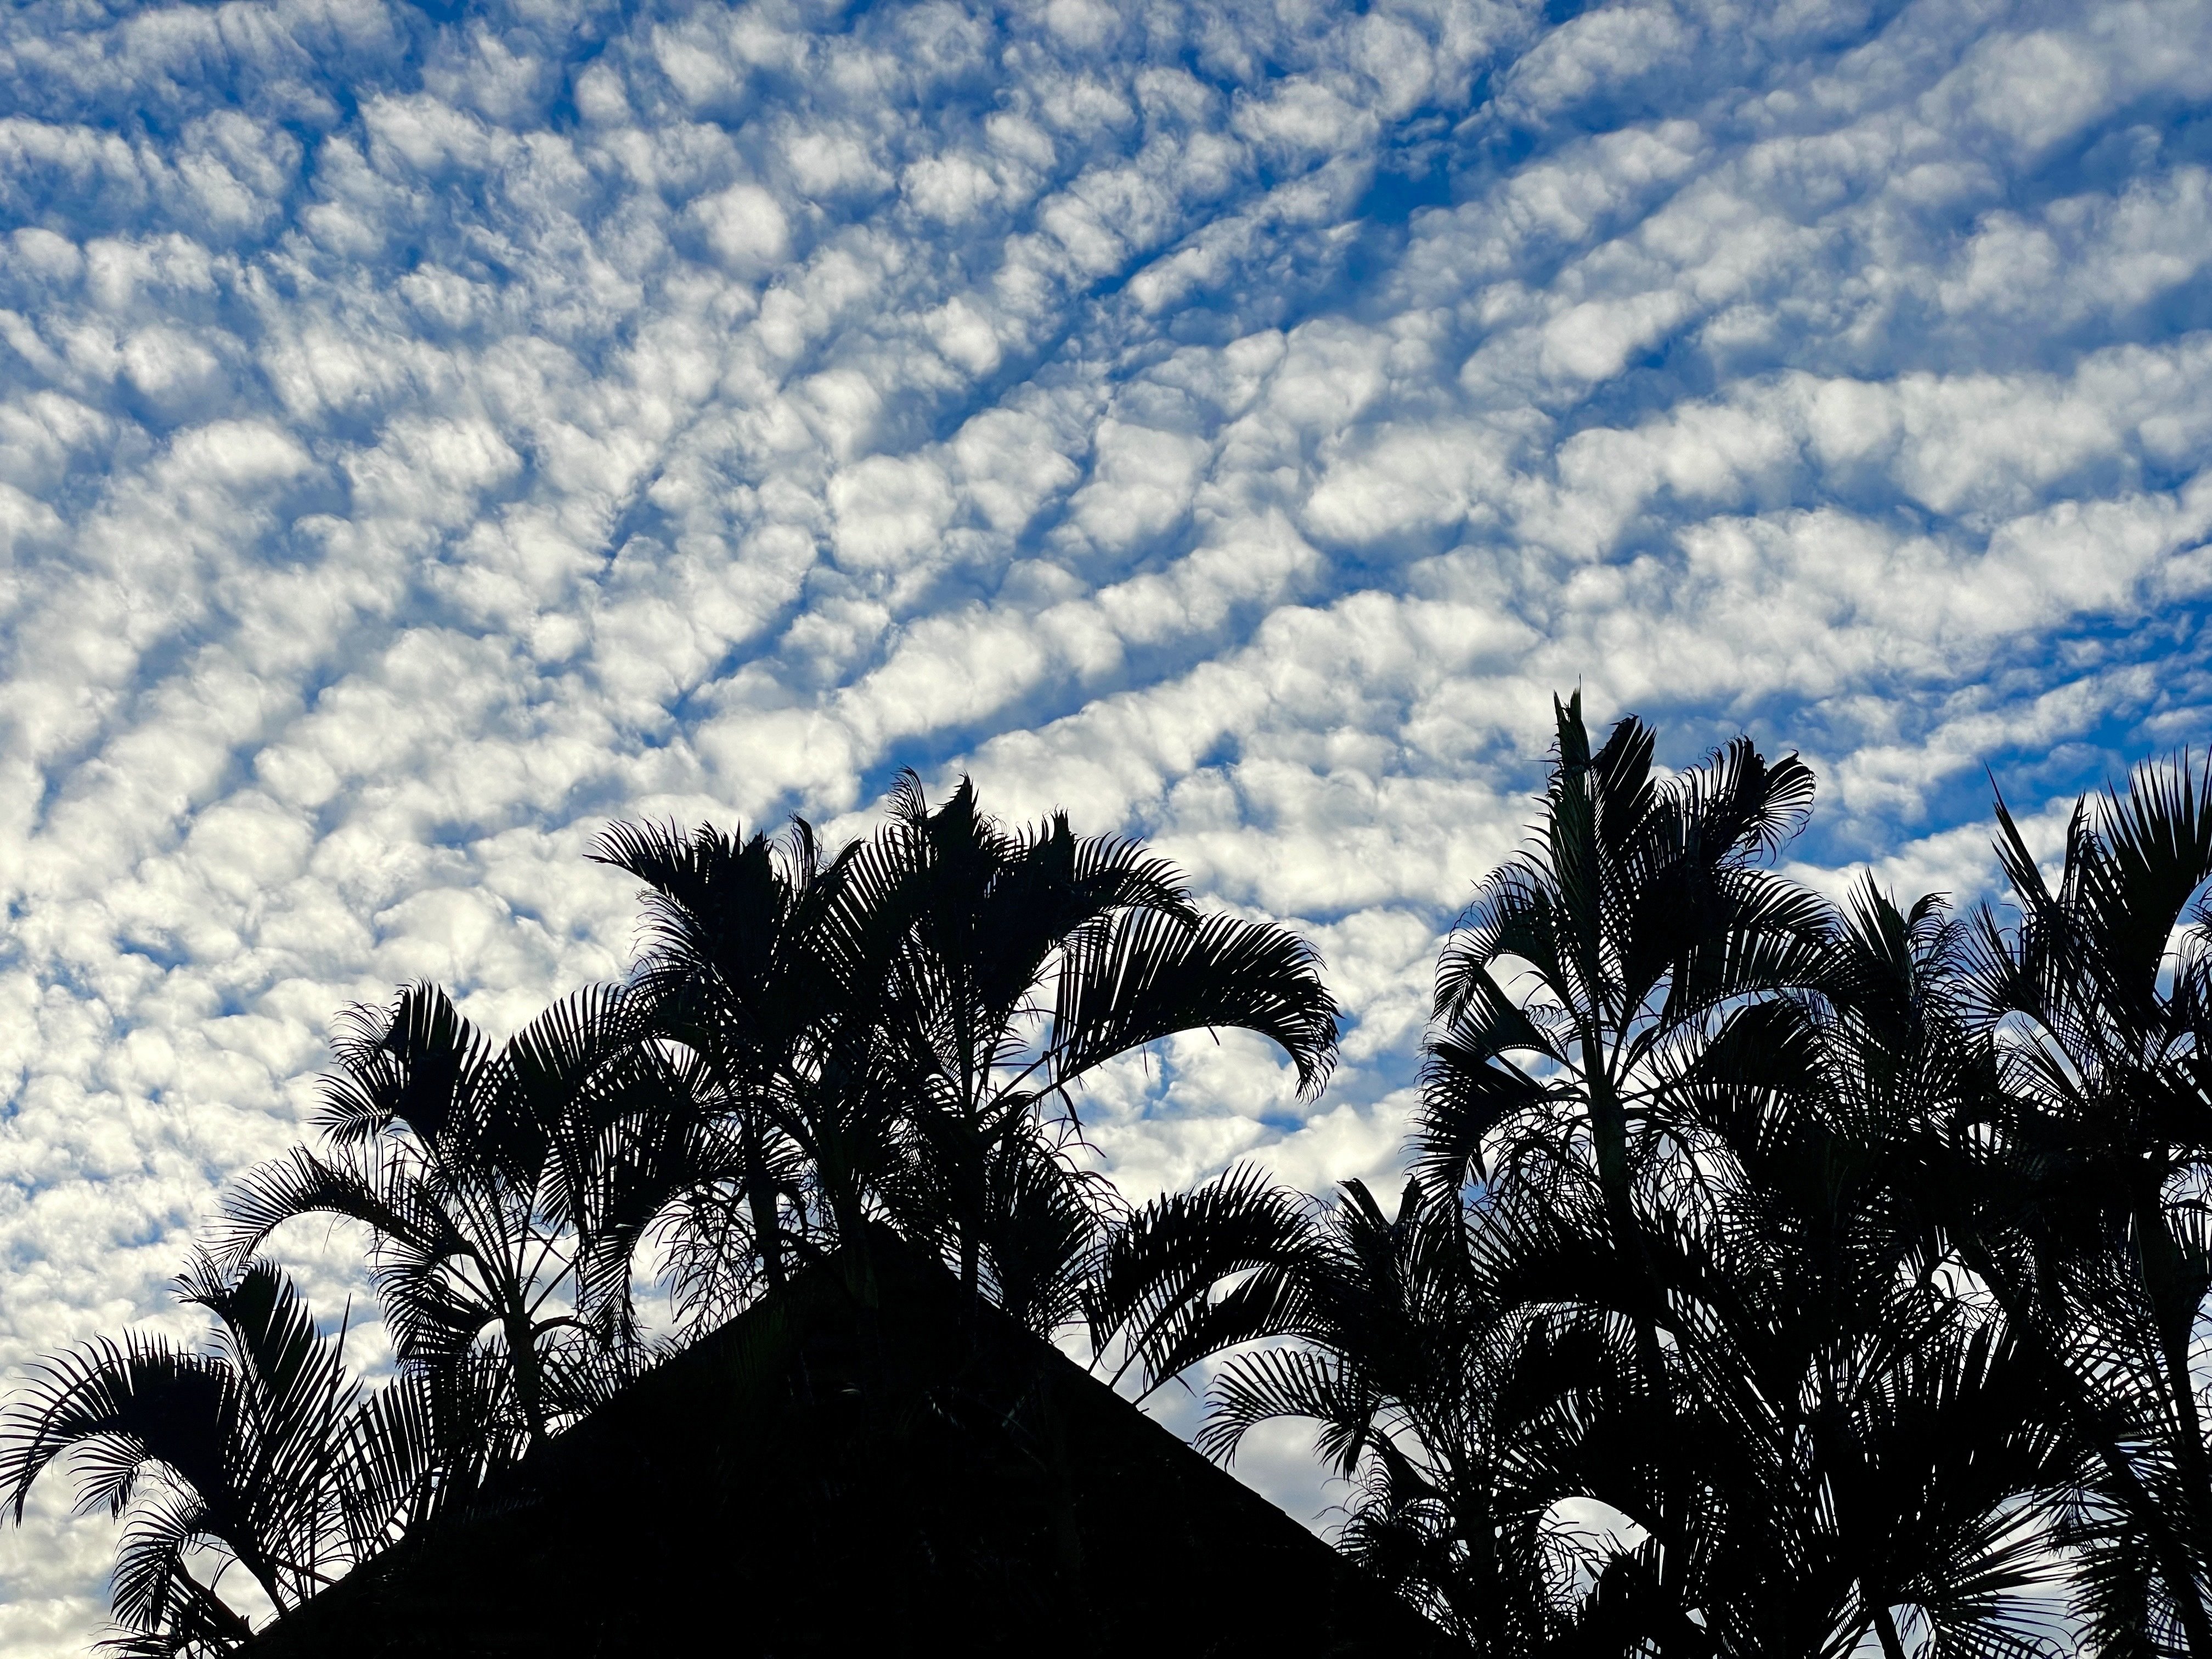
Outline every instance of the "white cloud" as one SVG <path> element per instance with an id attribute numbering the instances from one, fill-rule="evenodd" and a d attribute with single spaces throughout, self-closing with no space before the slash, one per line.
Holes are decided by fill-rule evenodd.
<path id="1" fill-rule="evenodd" d="M 790 224 L 777 198 L 757 184 L 739 183 L 696 200 L 691 208 L 705 230 L 708 243 L 725 268 L 739 276 L 757 276 L 776 267 L 790 252 Z M 839 152 L 831 151 L 820 165 L 830 167 Z M 834 184 L 836 174 L 830 173 L 828 182 Z"/>
<path id="2" fill-rule="evenodd" d="M 628 884 L 580 858 L 608 817 L 860 813 L 891 768 L 973 769 L 994 805 L 1150 834 L 1218 899 L 1308 928 L 1357 1022 L 1331 1096 L 1304 1105 L 1260 1045 L 1194 1039 L 1098 1085 L 1097 1143 L 1133 1191 L 1186 1182 L 1249 1154 L 1306 1186 L 1389 1172 L 1403 1128 L 1435 942 L 1478 878 L 1520 837 L 1557 689 L 1660 720 L 1676 759 L 1743 725 L 1816 759 L 1826 806 L 1798 855 L 1819 880 L 1865 860 L 1902 888 L 1986 884 L 1984 765 L 2033 821 L 2136 753 L 2204 738 L 2212 441 L 2202 284 L 2212 195 L 2185 114 L 2203 101 L 2212 17 L 2202 5 L 1600 6 L 1554 27 L 1533 3 L 1405 0 L 1354 8 L 879 5 L 830 23 L 778 0 L 606 14 L 537 1 L 445 24 L 386 0 L 232 0 L 118 14 L 32 5 L 0 51 L 0 1364 L 148 1316 L 221 1178 L 294 1136 L 331 1012 L 413 973 L 447 976 L 495 1025 L 624 961 L 633 933 Z M 0 1639 L 28 1656 L 74 1650 L 97 1618 L 105 1532 L 45 1509 L 0 1566 Z M 343 1249 L 307 1262 L 319 1294 L 345 1293 Z"/>

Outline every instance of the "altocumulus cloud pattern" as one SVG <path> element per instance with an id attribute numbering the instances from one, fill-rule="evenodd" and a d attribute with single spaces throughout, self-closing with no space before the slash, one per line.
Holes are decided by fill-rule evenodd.
<path id="1" fill-rule="evenodd" d="M 1393 1164 L 1438 933 L 1523 823 L 1555 687 L 1660 720 L 1680 762 L 1740 726 L 1817 762 L 1825 807 L 1794 855 L 1816 880 L 1869 860 L 1903 887 L 1980 890 L 1989 769 L 2049 835 L 2070 794 L 2136 755 L 2204 738 L 2212 500 L 2212 7 L 2172 3 L 1485 3 L 833 4 L 268 0 L 173 7 L 31 0 L 0 41 L 0 645 L 5 654 L 0 982 L 0 1362 L 148 1316 L 225 1175 L 294 1139 L 333 1009 L 419 975 L 447 981 L 495 1028 L 627 960 L 631 894 L 579 854 L 612 814 L 744 822 L 865 813 L 897 766 L 976 775 L 988 805 L 1150 835 L 1219 901 L 1309 927 L 1357 1019 L 1331 1095 L 1306 1108 L 1260 1046 L 1191 1041 L 1115 1076 L 1090 1103 L 1099 1149 L 1133 1191 L 1183 1182 L 1248 1152 L 1309 1186 Z M 0 1557 L 0 1646 L 14 1656 L 73 1651 L 99 1624 L 110 1531 L 49 1510 Z M 307 1239 L 311 1285 L 334 1310 L 348 1253 Z"/>

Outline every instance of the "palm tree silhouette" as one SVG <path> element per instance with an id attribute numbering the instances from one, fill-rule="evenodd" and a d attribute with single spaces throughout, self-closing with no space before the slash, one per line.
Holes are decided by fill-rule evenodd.
<path id="1" fill-rule="evenodd" d="M 1074 836 L 1064 814 L 1027 830 L 1010 830 L 981 811 L 967 780 L 934 810 L 911 774 L 895 786 L 879 830 L 824 860 L 803 823 L 781 852 L 764 841 L 636 825 L 611 830 L 596 854 L 647 882 L 648 941 L 635 981 L 666 1036 L 700 1056 L 720 1132 L 692 1138 L 664 1168 L 682 1263 L 718 1267 L 726 1284 L 777 1280 L 786 1249 L 825 1249 L 873 1216 L 941 1252 L 962 1280 L 1040 1332 L 1073 1320 L 1115 1200 L 1071 1156 L 1081 1082 L 1105 1061 L 1183 1030 L 1232 1027 L 1259 1031 L 1288 1053 L 1305 1093 L 1324 1082 L 1335 1051 L 1336 1013 L 1310 946 L 1279 925 L 1198 913 L 1173 868 L 1130 841 Z"/>
<path id="2" fill-rule="evenodd" d="M 1820 978 L 1827 911 L 1817 896 L 1760 867 L 1801 826 L 1812 804 L 1813 775 L 1794 755 L 1770 766 L 1745 738 L 1671 779 L 1654 775 L 1652 730 L 1627 718 L 1593 751 L 1577 696 L 1555 707 L 1558 748 L 1533 845 L 1489 877 L 1440 961 L 1418 1141 L 1419 1165 L 1440 1189 L 1456 1192 L 1470 1179 L 1537 1188 L 1563 1213 L 1595 1205 L 1611 1262 L 1583 1294 L 1590 1305 L 1617 1307 L 1632 1327 L 1644 1390 L 1662 1421 L 1676 1382 L 1662 1334 L 1673 1322 L 1664 1263 L 1680 1121 L 1700 1057 L 1764 1006 Z M 1686 1615 L 1699 1547 L 1689 1529 L 1698 1503 L 1673 1435 L 1656 1426 L 1643 1455 L 1665 1464 L 1638 1520 L 1656 1542 L 1657 1587 Z M 1695 1650 L 1686 1628 L 1675 1646 Z"/>
<path id="3" fill-rule="evenodd" d="M 623 1182 L 640 1125 L 659 1121 L 690 1093 L 680 1067 L 641 1037 L 621 990 L 599 987 L 564 1000 L 503 1044 L 490 1043 L 437 987 L 405 987 L 387 1012 L 357 1008 L 344 1018 L 319 1119 L 325 1150 L 299 1149 L 249 1172 L 228 1193 L 210 1249 L 220 1264 L 243 1262 L 287 1221 L 314 1213 L 347 1219 L 368 1230 L 371 1273 L 404 1366 L 427 1377 L 453 1419 L 477 1425 L 467 1480 L 511 1461 L 618 1386 L 641 1359 L 628 1316 L 629 1233 L 622 1227 Z"/>
<path id="4" fill-rule="evenodd" d="M 1338 1476 L 1356 1482 L 1340 1542 L 1358 1559 L 1481 1655 L 1548 1652 L 1589 1633 L 1575 1607 L 1577 1541 L 1559 1504 L 1587 1491 L 1610 1443 L 1589 1427 L 1593 1416 L 1619 1415 L 1638 1388 L 1633 1346 L 1620 1322 L 1528 1295 L 1516 1225 L 1545 1219 L 1469 1206 L 1410 1180 L 1392 1218 L 1360 1182 L 1347 1182 L 1337 1204 L 1319 1206 L 1239 1168 L 1192 1193 L 1166 1196 L 1137 1210 L 1109 1247 L 1095 1295 L 1097 1327 L 1120 1335 L 1155 1388 L 1204 1358 L 1237 1347 L 1216 1373 L 1197 1447 L 1228 1462 L 1253 1429 L 1277 1419 L 1312 1420 L 1318 1450 Z"/>
<path id="5" fill-rule="evenodd" d="M 2212 1653 L 2212 1482 L 2201 1380 L 2203 1320 L 2212 1267 L 2212 973 L 2206 884 L 2212 879 L 2212 781 L 2185 757 L 2133 770 L 2127 790 L 2076 805 L 2054 890 L 2001 799 L 1997 852 L 2021 912 L 2014 929 L 1982 912 L 1971 980 L 1982 1023 L 1998 1045 L 2004 1087 L 1983 1204 L 1972 1219 L 1977 1265 L 2045 1367 L 2050 1412 L 2081 1437 L 2086 1457 L 2070 1496 L 2077 1613 L 2104 1651 Z"/>
<path id="6" fill-rule="evenodd" d="M 1972 1287 L 1947 1230 L 1961 1147 L 1988 1105 L 1996 1075 L 1985 1040 L 1970 1028 L 1960 977 L 1963 929 L 1930 897 L 1905 912 L 1865 882 L 1836 915 L 1820 995 L 1769 1003 L 1745 1017 L 1699 1060 L 1683 1116 L 1701 1187 L 1698 1203 L 1682 1205 L 1674 1347 L 1699 1419 L 1695 1459 L 1712 1498 L 1703 1594 L 1705 1626 L 1720 1652 L 1847 1655 L 1872 1631 L 1888 1659 L 1905 1654 L 1894 1610 L 1901 1606 L 1929 1627 L 1940 1651 L 2050 1652 L 2027 1591 L 2053 1572 L 2046 1497 L 2066 1476 L 2074 1449 L 2043 1409 L 2039 1371 L 1995 1307 Z"/>
<path id="7" fill-rule="evenodd" d="M 32 1486 L 59 1459 L 76 1474 L 80 1513 L 104 1509 L 126 1524 L 111 1584 L 118 1651 L 141 1656 L 227 1653 L 250 1634 L 255 1595 L 222 1588 L 233 1568 L 248 1577 L 259 1599 L 281 1613 L 377 1548 L 425 1501 L 433 1443 L 427 1401 L 404 1383 L 367 1401 L 343 1372 L 341 1332 L 321 1335 L 294 1285 L 276 1267 L 257 1260 L 228 1279 L 203 1261 L 177 1284 L 182 1299 L 209 1310 L 216 1328 L 210 1350 L 195 1352 L 146 1334 L 94 1340 L 44 1363 L 0 1423 L 0 1496 L 21 1522 Z"/>
<path id="8" fill-rule="evenodd" d="M 489 1041 L 430 986 L 343 1018 L 314 1150 L 301 1148 L 240 1180 L 183 1291 L 218 1322 L 209 1353 L 134 1336 L 53 1358 L 0 1425 L 0 1492 L 16 1510 L 56 1458 L 74 1462 L 86 1506 L 128 1517 L 113 1590 L 125 1646 L 144 1655 L 227 1652 L 266 1607 L 284 1610 L 594 1408 L 656 1358 L 630 1296 L 655 1251 L 691 1328 L 719 1322 L 842 1251 L 841 1284 L 918 1249 L 1024 1328 L 1086 1328 L 1097 1370 L 1143 1394 L 1212 1364 L 1200 1449 L 1226 1462 L 1263 1423 L 1302 1419 L 1348 1491 L 1340 1542 L 1406 1598 L 1483 1655 L 1819 1656 L 2051 1654 L 2032 1593 L 2063 1571 L 2091 1652 L 2212 1656 L 2212 1466 L 2199 1382 L 2212 1231 L 2212 771 L 2162 763 L 2076 810 L 2054 885 L 2000 799 L 1998 855 L 2021 907 L 2016 927 L 1860 886 L 1833 904 L 1769 867 L 1811 808 L 1810 770 L 1739 740 L 1671 776 L 1632 718 L 1593 747 L 1577 697 L 1554 704 L 1558 748 L 1529 847 L 1486 879 L 1443 952 L 1407 1182 L 1393 1214 L 1357 1181 L 1322 1204 L 1242 1166 L 1195 1189 L 1129 1206 L 1084 1155 L 1083 1090 L 1102 1065 L 1179 1032 L 1240 1028 L 1271 1039 L 1310 1097 L 1330 1075 L 1338 1018 L 1310 947 L 1279 925 L 1200 911 L 1175 868 L 1136 842 L 990 818 L 965 779 L 938 805 L 902 774 L 878 828 L 830 854 L 801 819 L 781 839 L 617 823 L 592 854 L 643 882 L 647 936 L 630 981 L 568 997 L 506 1042 Z M 289 1220 L 312 1213 L 362 1224 L 401 1374 L 366 1395 L 262 1249 Z M 1077 1489 L 1049 1411 L 1030 1425 L 1048 1487 Z"/>
<path id="9" fill-rule="evenodd" d="M 642 880 L 646 945 L 630 982 L 643 1028 L 687 1062 L 692 1086 L 635 1146 L 628 1203 L 642 1231 L 656 1231 L 669 1247 L 669 1272 L 680 1304 L 694 1329 L 720 1322 L 760 1292 L 784 1283 L 792 1261 L 860 1234 L 896 1165 L 894 1110 L 866 1015 L 876 1005 L 879 953 L 853 936 L 845 892 L 859 842 L 827 860 L 805 821 L 795 819 L 783 841 L 729 836 L 708 823 L 687 833 L 672 824 L 615 823 L 590 854 Z"/>
<path id="10" fill-rule="evenodd" d="M 1839 909 L 1757 867 L 1804 811 L 1810 782 L 1794 762 L 1769 768 L 1742 742 L 1674 780 L 1652 779 L 1649 731 L 1627 721 L 1593 755 L 1570 702 L 1536 848 L 1492 876 L 1443 962 L 1415 1177 L 1392 1218 L 1356 1183 L 1322 1212 L 1245 1171 L 1140 1208 L 1108 1244 L 1093 1299 L 1094 1340 L 1119 1340 L 1151 1387 L 1225 1349 L 1200 1444 L 1225 1457 L 1260 1421 L 1310 1418 L 1337 1473 L 1357 1480 L 1345 1543 L 1481 1652 L 1845 1655 L 1869 1634 L 1901 1659 L 1900 1608 L 1947 1652 L 2044 1652 L 2027 1590 L 2051 1570 L 2050 1496 L 2072 1468 L 2073 1441 L 2048 1414 L 2040 1370 L 2000 1309 L 1977 1291 L 1954 1231 L 1998 1070 L 1962 982 L 1966 932 L 1929 899 L 1905 912 L 1868 886 Z M 1618 1517 L 1609 1534 L 1577 1532 L 1593 1502 Z"/>

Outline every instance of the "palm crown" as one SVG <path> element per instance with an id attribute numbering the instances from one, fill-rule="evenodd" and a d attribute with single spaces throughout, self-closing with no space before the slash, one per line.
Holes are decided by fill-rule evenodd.
<path id="1" fill-rule="evenodd" d="M 1337 1014 L 1310 946 L 1277 925 L 1199 914 L 1173 868 L 1131 842 L 1074 836 L 1064 815 L 1014 831 L 982 814 L 967 781 L 933 810 L 909 776 L 893 791 L 883 827 L 825 861 L 804 823 L 785 845 L 628 825 L 610 832 L 598 854 L 647 882 L 649 936 L 637 983 L 656 1009 L 657 1031 L 698 1056 L 716 1132 L 696 1138 L 664 1167 L 680 1262 L 702 1305 L 726 1311 L 755 1279 L 776 1283 L 787 1250 L 812 1251 L 860 1235 L 858 1223 L 872 1216 L 944 1252 L 962 1279 L 1040 1331 L 1077 1316 L 1084 1275 L 1113 1200 L 1068 1155 L 1082 1080 L 1107 1060 L 1182 1030 L 1237 1026 L 1273 1038 L 1290 1056 L 1303 1090 L 1318 1090 L 1334 1057 Z"/>
<path id="2" fill-rule="evenodd" d="M 684 1095 L 682 1073 L 640 1036 L 623 993 L 597 989 L 562 1001 L 503 1044 L 492 1044 L 433 986 L 406 988 L 388 1011 L 355 1010 L 332 1044 L 339 1068 L 326 1084 L 320 1152 L 302 1148 L 249 1173 L 230 1192 L 213 1237 L 216 1262 L 243 1262 L 286 1222 L 314 1213 L 358 1223 L 369 1235 L 369 1267 L 403 1364 L 434 1380 L 442 1396 L 471 1401 L 483 1428 L 477 1474 L 512 1459 L 619 1384 L 630 1347 L 607 1337 L 607 1322 L 625 1332 L 630 1274 L 619 1203 L 628 1127 Z"/>
<path id="3" fill-rule="evenodd" d="M 211 1314 L 216 1333 L 208 1350 L 196 1352 L 150 1336 L 95 1340 L 46 1362 L 0 1425 L 0 1497 L 21 1520 L 33 1485 L 58 1459 L 73 1468 L 82 1513 L 101 1510 L 126 1521 L 112 1591 L 124 1652 L 149 1656 L 223 1652 L 247 1634 L 255 1595 L 278 1611 L 295 1606 L 376 1547 L 422 1506 L 429 1471 L 420 1454 L 427 1402 L 405 1384 L 366 1399 L 341 1364 L 342 1334 L 319 1334 L 292 1283 L 274 1266 L 257 1260 L 225 1276 L 204 1261 L 178 1283 L 181 1296 Z M 222 1582 L 234 1567 L 252 1583 L 245 1593 Z"/>
<path id="4" fill-rule="evenodd" d="M 2016 928 L 1983 915 L 1968 981 L 1980 1024 L 1996 1045 L 2005 1085 L 1991 1112 L 1992 1148 L 1972 1231 L 1976 1263 L 2043 1368 L 2052 1410 L 2089 1448 L 2065 1535 L 2081 1553 L 2085 1611 L 2093 1631 L 2119 1646 L 2136 1640 L 2200 1655 L 2212 1653 L 2212 1457 L 2207 1457 L 2202 1364 L 2206 1294 L 2212 1290 L 2212 1229 L 2206 1201 L 2212 1166 L 2212 787 L 2185 757 L 2172 764 L 2137 768 L 2127 792 L 2080 804 L 2068 828 L 2059 880 L 2053 888 L 2000 800 L 1998 855 L 2020 905 Z"/>

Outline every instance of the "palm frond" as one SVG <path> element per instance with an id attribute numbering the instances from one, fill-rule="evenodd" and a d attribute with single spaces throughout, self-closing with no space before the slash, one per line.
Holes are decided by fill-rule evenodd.
<path id="1" fill-rule="evenodd" d="M 1275 1042 L 1292 1060 L 1302 1095 L 1318 1092 L 1334 1061 L 1339 1010 L 1320 978 L 1318 956 L 1305 941 L 1278 925 L 1215 915 L 1194 925 L 1172 913 L 1148 910 L 1124 913 L 1079 940 L 1071 951 L 1054 986 L 1052 1029 L 1048 1041 L 1055 1083 L 1064 1085 L 1107 1059 L 1183 1030 L 1228 1028 L 1250 1030 Z"/>

